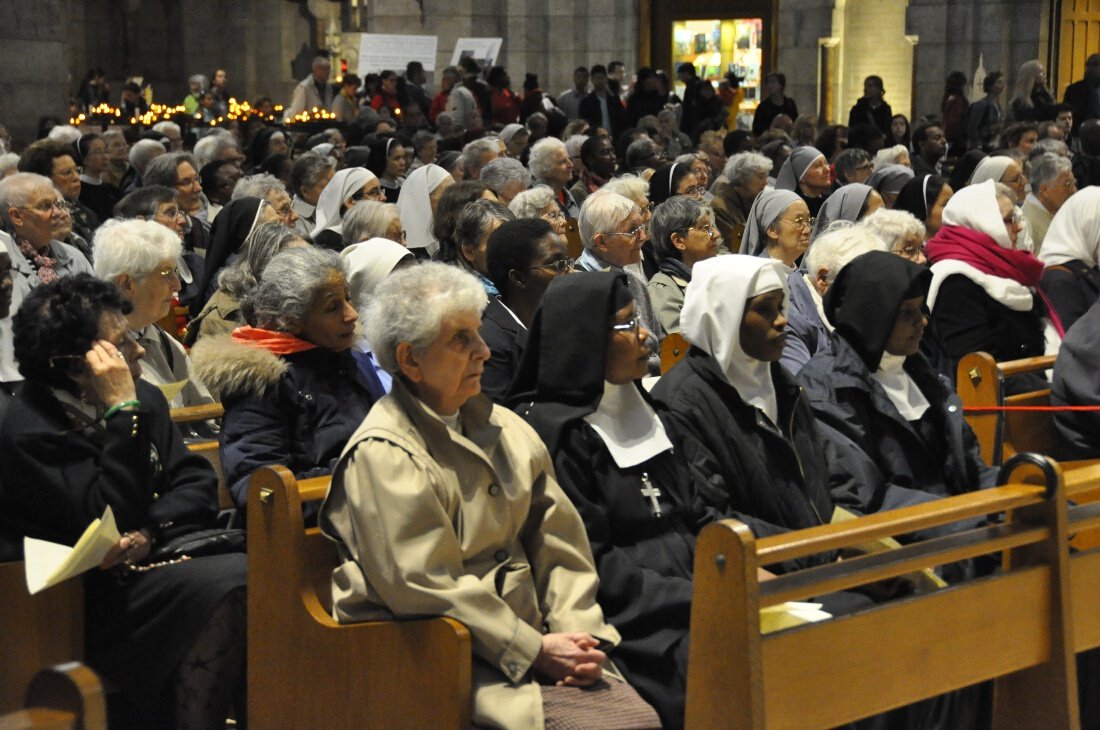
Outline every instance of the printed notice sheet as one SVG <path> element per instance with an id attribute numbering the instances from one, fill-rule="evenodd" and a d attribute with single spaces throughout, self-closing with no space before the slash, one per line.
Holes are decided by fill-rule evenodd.
<path id="1" fill-rule="evenodd" d="M 31 595 L 99 566 L 111 548 L 117 544 L 121 537 L 109 505 L 101 518 L 95 520 L 88 526 L 75 545 L 71 547 L 28 537 L 24 537 L 24 555 L 27 587 Z"/>

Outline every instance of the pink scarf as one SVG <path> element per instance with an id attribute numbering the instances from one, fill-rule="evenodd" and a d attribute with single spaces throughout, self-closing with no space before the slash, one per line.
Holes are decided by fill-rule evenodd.
<path id="1" fill-rule="evenodd" d="M 944 226 L 926 244 L 926 254 L 931 263 L 935 263 L 941 260 L 957 260 L 972 266 L 985 274 L 1013 280 L 1027 287 L 1034 287 L 1038 285 L 1044 269 L 1044 264 L 1030 252 L 1003 248 L 991 236 L 969 228 L 958 226 Z"/>
<path id="2" fill-rule="evenodd" d="M 32 264 L 42 284 L 48 284 L 52 282 L 57 281 L 59 277 L 54 267 L 57 265 L 57 260 L 51 257 L 47 254 L 41 254 L 33 247 L 31 243 L 25 240 L 21 240 L 17 243 L 20 251 Z M 48 251 L 48 247 L 43 250 Z"/>

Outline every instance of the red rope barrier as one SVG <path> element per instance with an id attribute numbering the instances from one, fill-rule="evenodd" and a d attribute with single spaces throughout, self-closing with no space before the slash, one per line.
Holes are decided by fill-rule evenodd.
<path id="1" fill-rule="evenodd" d="M 964 407 L 964 413 L 977 415 L 1004 412 L 1093 412 L 1100 411 L 1100 405 L 1084 405 L 1082 406 L 976 406 Z"/>

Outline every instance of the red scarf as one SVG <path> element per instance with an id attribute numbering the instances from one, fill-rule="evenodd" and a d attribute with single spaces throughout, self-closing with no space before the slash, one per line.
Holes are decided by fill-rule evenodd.
<path id="1" fill-rule="evenodd" d="M 1012 280 L 1028 287 L 1038 286 L 1044 269 L 1044 264 L 1030 252 L 1004 248 L 988 235 L 969 228 L 958 226 L 944 226 L 926 244 L 926 255 L 933 264 L 943 260 L 959 260 L 986 274 Z"/>
<path id="2" fill-rule="evenodd" d="M 276 355 L 288 355 L 313 349 L 317 346 L 292 334 L 247 326 L 235 328 L 231 334 L 233 341 L 250 346 L 264 349 Z"/>

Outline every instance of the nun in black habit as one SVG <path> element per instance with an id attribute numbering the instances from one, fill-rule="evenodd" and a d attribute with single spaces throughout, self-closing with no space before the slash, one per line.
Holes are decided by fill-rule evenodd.
<path id="1" fill-rule="evenodd" d="M 548 447 L 559 483 L 584 519 L 600 579 L 598 600 L 609 623 L 617 627 L 623 638 L 612 658 L 643 697 L 657 709 L 665 728 L 683 726 L 695 533 L 711 519 L 722 516 L 713 505 L 724 501 L 724 488 L 709 483 L 693 466 L 693 450 L 660 415 L 639 382 L 647 374 L 648 344 L 637 320 L 635 305 L 623 274 L 597 272 L 556 278 L 549 285 L 533 322 L 521 368 L 511 388 L 510 403 L 537 431 Z"/>
<path id="2" fill-rule="evenodd" d="M 844 267 L 824 296 L 824 311 L 835 330 L 832 347 L 818 351 L 797 377 L 818 420 L 832 428 L 822 430 L 830 471 L 831 494 L 837 503 L 864 514 L 972 491 L 995 484 L 996 470 L 983 463 L 974 434 L 963 418 L 961 401 L 948 382 L 918 350 L 928 320 L 925 300 L 932 276 L 930 270 L 889 252 L 874 251 L 860 255 Z"/>

